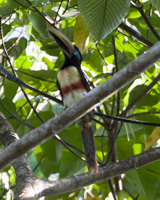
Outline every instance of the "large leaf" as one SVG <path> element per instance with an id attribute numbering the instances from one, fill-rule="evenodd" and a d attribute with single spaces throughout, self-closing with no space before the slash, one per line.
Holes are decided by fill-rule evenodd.
<path id="1" fill-rule="evenodd" d="M 143 189 L 145 192 L 145 196 L 147 200 L 160 199 L 155 197 L 159 195 L 156 194 L 159 193 L 160 182 L 160 178 L 159 173 L 157 167 L 159 164 L 159 162 L 158 161 L 156 166 L 154 163 L 144 168 L 139 169 L 137 170 L 139 177 L 140 178 Z M 150 187 L 153 186 L 155 187 Z"/>
<path id="2" fill-rule="evenodd" d="M 32 24 L 34 29 L 39 33 L 41 37 L 48 37 L 48 35 L 47 31 L 45 31 L 47 27 L 46 22 L 39 14 L 32 12 L 31 12 L 29 16 L 29 20 L 30 20 Z"/>
<path id="3" fill-rule="evenodd" d="M 74 40 L 76 45 L 79 49 L 82 54 L 85 53 L 83 54 L 87 54 L 88 50 L 88 41 L 89 41 L 88 39 L 89 31 L 84 21 L 84 19 L 82 15 L 80 14 L 77 16 L 76 23 L 74 31 Z"/>
<path id="4" fill-rule="evenodd" d="M 101 40 L 104 38 L 116 28 L 121 22 L 123 18 L 126 14 L 129 9 L 129 5 L 130 1 L 128 0 L 120 0 L 122 1 L 116 0 L 101 0 L 97 1 L 93 0 L 79 0 L 78 3 L 80 10 L 90 31 L 97 40 Z"/>

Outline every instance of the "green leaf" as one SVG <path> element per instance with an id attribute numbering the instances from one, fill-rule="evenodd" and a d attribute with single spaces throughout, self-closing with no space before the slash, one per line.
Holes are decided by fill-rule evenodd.
<path id="1" fill-rule="evenodd" d="M 15 44 L 11 50 L 9 50 L 10 56 L 11 56 L 15 59 L 18 58 L 25 49 L 27 45 L 27 40 L 25 38 L 21 38 L 18 43 L 19 44 Z M 9 49 L 15 42 L 15 39 L 10 39 L 12 40 L 9 40 L 6 44 L 6 45 Z"/>
<path id="2" fill-rule="evenodd" d="M 39 167 L 41 171 L 42 174 L 43 172 L 43 176 L 46 178 L 48 178 L 50 174 L 52 174 L 56 172 L 54 168 L 53 162 L 48 159 L 44 153 L 41 147 L 41 145 L 39 146 L 37 146 L 34 151 L 37 161 L 37 162 L 41 162 L 39 163 Z"/>
<path id="3" fill-rule="evenodd" d="M 6 36 L 10 31 L 12 27 L 10 25 L 4 24 L 3 27 L 3 35 Z"/>
<path id="4" fill-rule="evenodd" d="M 155 8 L 160 11 L 160 1 L 158 0 L 150 0 L 150 1 Z"/>
<path id="5" fill-rule="evenodd" d="M 136 191 L 137 194 L 138 192 L 141 196 L 145 197 L 146 196 L 146 192 L 142 184 L 141 180 L 139 176 L 139 174 L 135 169 L 134 171 L 128 172 L 125 177 L 123 181 L 123 183 L 127 186 L 128 190 L 132 193 Z"/>
<path id="6" fill-rule="evenodd" d="M 5 96 L 11 100 L 12 101 L 15 96 L 17 92 L 17 90 L 19 86 L 18 84 L 14 83 L 13 82 L 9 80 L 5 80 L 4 85 L 4 92 Z"/>
<path id="7" fill-rule="evenodd" d="M 42 3 L 46 4 L 48 1 L 49 0 L 35 0 L 37 1 L 31 0 L 32 4 L 32 6 L 37 6 L 41 4 Z"/>
<path id="8" fill-rule="evenodd" d="M 52 111 L 55 115 L 58 114 L 62 112 L 64 108 L 63 105 L 58 104 L 52 101 L 50 101 L 52 107 Z"/>
<path id="9" fill-rule="evenodd" d="M 92 56 L 88 57 L 88 58 L 86 62 L 88 65 L 86 66 L 90 69 L 89 70 L 98 72 L 102 72 L 103 70 L 103 63 L 102 59 L 97 51 L 92 52 L 90 55 Z"/>
<path id="10" fill-rule="evenodd" d="M 154 168 L 154 164 L 152 168 L 152 163 L 151 165 L 144 168 L 138 170 L 139 177 L 141 181 L 141 183 L 145 192 L 145 197 L 147 197 L 147 200 L 151 200 L 156 199 L 157 193 L 158 191 L 159 193 L 160 181 L 159 170 L 155 169 L 158 167 Z M 160 164 L 159 162 L 156 162 L 158 166 Z M 154 187 L 152 187 L 150 186 L 154 185 Z"/>
<path id="11" fill-rule="evenodd" d="M 65 148 L 62 154 L 62 158 L 60 162 L 60 177 L 64 177 L 72 175 L 75 173 L 84 171 L 84 170 L 86 167 L 86 163 L 82 161 L 77 157 L 70 152 L 70 151 Z M 63 131 L 62 131 L 60 135 L 63 140 L 81 150 L 83 150 L 83 146 L 81 136 L 80 130 L 77 125 L 73 125 L 67 128 Z M 82 154 L 78 152 L 73 149 L 71 150 L 73 150 L 80 155 Z"/>
<path id="12" fill-rule="evenodd" d="M 26 134 L 31 131 L 31 128 L 28 127 L 23 124 L 18 124 L 20 125 L 16 128 L 18 129 L 15 129 L 19 136 L 20 137 L 24 136 Z M 27 120 L 28 124 L 30 124 L 29 120 Z M 20 119 L 23 119 L 21 116 Z"/>
<path id="13" fill-rule="evenodd" d="M 3 100 L 3 102 L 1 99 L 2 103 L 0 105 L 0 110 L 5 116 L 6 117 L 10 117 L 10 115 L 6 109 L 5 110 L 5 106 L 10 112 L 11 113 L 15 113 L 16 111 L 15 104 L 12 102 L 10 96 L 9 98 L 9 94 L 5 94 L 7 95 Z"/>
<path id="14" fill-rule="evenodd" d="M 53 69 L 55 64 L 47 58 L 45 57 L 42 58 L 43 61 L 47 66 L 50 70 Z"/>
<path id="15" fill-rule="evenodd" d="M 84 53 L 85 55 L 88 51 L 88 41 L 89 31 L 85 23 L 82 15 L 80 14 L 78 14 L 75 27 L 74 30 L 74 40 L 76 45 L 82 54 Z"/>
<path id="16" fill-rule="evenodd" d="M 37 80 L 39 79 L 41 81 L 45 80 L 52 81 L 56 79 L 56 72 L 53 70 L 37 70 L 39 71 L 33 70 L 27 70 L 23 69 L 25 70 L 21 71 L 21 77 L 24 73 L 24 75 L 25 77 L 26 76 L 26 81 L 28 76 L 30 78 L 27 80 L 33 81 L 33 79 L 37 79 Z M 24 78 L 25 78 L 24 76 L 23 79 Z"/>
<path id="17" fill-rule="evenodd" d="M 78 172 L 80 173 L 80 172 L 84 171 L 85 167 L 85 163 L 75 156 L 71 154 L 68 150 L 65 149 L 63 152 L 62 157 L 62 159 L 60 163 L 60 178 L 67 177 L 72 175 Z"/>
<path id="18" fill-rule="evenodd" d="M 101 0 L 97 1 L 93 0 L 79 0 L 78 3 L 80 10 L 88 27 L 92 34 L 97 40 L 101 40 L 104 38 L 116 28 L 121 22 L 123 18 L 126 14 L 129 9 L 130 1 L 128 0 L 120 0 L 122 1 L 116 0 Z"/>
<path id="19" fill-rule="evenodd" d="M 41 147 L 43 151 L 43 152 L 46 156 L 48 160 L 52 161 L 52 162 L 54 165 L 55 166 L 59 165 L 59 163 L 61 159 L 63 147 L 63 145 L 59 142 L 54 139 L 51 139 L 41 145 Z"/>
<path id="20" fill-rule="evenodd" d="M 38 32 L 41 37 L 47 38 L 48 36 L 47 30 L 46 32 L 47 26 L 46 21 L 42 18 L 43 17 L 38 14 L 39 13 L 31 12 L 29 16 L 29 19 L 31 22 L 34 30 L 35 28 L 36 32 Z"/>
<path id="21" fill-rule="evenodd" d="M 26 69 L 30 68 L 33 64 L 33 63 L 29 61 L 29 57 L 25 55 L 21 54 L 15 61 L 14 63 L 15 67 L 21 69 L 21 68 Z"/>
<path id="22" fill-rule="evenodd" d="M 132 147 L 133 143 L 133 140 L 128 141 L 126 138 L 120 137 L 119 137 L 116 142 L 117 142 L 118 154 L 118 156 L 120 160 L 125 159 L 133 155 L 133 151 Z"/>
<path id="23" fill-rule="evenodd" d="M 140 12 L 134 8 L 130 8 L 130 11 L 127 15 L 128 18 L 137 18 L 141 16 Z"/>
<path id="24" fill-rule="evenodd" d="M 7 0 L 1 0 L 0 3 L 0 7 L 6 6 L 7 2 Z"/>
<path id="25" fill-rule="evenodd" d="M 134 143 L 132 147 L 133 147 L 134 156 L 135 155 L 142 153 L 142 144 L 138 143 Z"/>
<path id="26" fill-rule="evenodd" d="M 44 158 L 44 161 L 43 159 L 40 165 L 40 167 L 41 171 L 46 178 L 48 178 L 50 174 L 52 174 L 56 172 L 55 170 L 52 162 L 46 158 Z"/>
<path id="27" fill-rule="evenodd" d="M 20 79 L 29 84 L 33 86 L 34 87 L 38 88 L 39 90 L 43 90 L 44 92 L 48 92 L 48 90 L 52 92 L 56 90 L 57 90 L 55 84 L 56 86 L 56 72 L 53 70 L 41 70 L 37 71 L 33 70 L 20 70 L 22 71 L 17 71 L 17 73 Z M 25 90 L 31 94 L 35 94 L 35 93 L 28 89 Z"/>
<path id="28" fill-rule="evenodd" d="M 18 4 L 11 0 L 5 0 L 1 1 L 3 3 L 1 4 L 0 5 L 0 15 L 6 15 L 7 12 L 8 14 L 14 10 L 14 9 L 18 7 Z"/>

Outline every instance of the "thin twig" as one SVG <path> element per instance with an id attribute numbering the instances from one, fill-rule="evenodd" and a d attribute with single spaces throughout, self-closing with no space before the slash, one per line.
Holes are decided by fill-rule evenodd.
<path id="1" fill-rule="evenodd" d="M 146 94 L 149 93 L 153 86 L 157 84 L 157 83 L 160 79 L 160 72 L 157 77 L 151 82 L 151 84 L 144 89 L 143 92 L 139 93 L 141 94 L 137 96 L 134 100 L 130 102 L 126 109 L 122 112 L 120 116 L 126 116 L 126 113 L 130 110 L 144 97 L 145 97 Z"/>
<path id="2" fill-rule="evenodd" d="M 136 120 L 131 120 L 124 117 L 120 117 L 114 116 L 109 115 L 96 112 L 95 111 L 95 115 L 100 116 L 98 117 L 113 119 L 117 121 L 121 121 L 122 122 L 136 124 L 150 126 L 158 126 L 156 127 L 160 126 L 160 123 L 148 122 Z"/>
<path id="3" fill-rule="evenodd" d="M 4 41 L 3 37 L 4 39 L 3 34 L 3 29 L 1 25 L 1 35 L 3 48 L 7 59 L 9 63 L 15 77 L 17 78 L 17 75 L 11 63 L 7 50 L 5 45 Z M 29 104 L 33 110 L 34 112 L 37 116 L 42 123 L 43 121 L 42 117 L 38 114 L 38 113 L 32 104 L 23 88 L 21 84 L 19 84 L 20 87 L 23 93 Z M 0 19 L 0 24 L 2 24 L 2 16 Z"/>
<path id="4" fill-rule="evenodd" d="M 146 112 L 143 112 L 129 115 L 127 115 L 127 118 L 130 118 L 142 115 L 156 114 L 160 114 L 160 111 L 150 111 Z"/>
<path id="5" fill-rule="evenodd" d="M 114 59 L 116 71 L 117 74 L 118 71 L 118 66 L 117 55 L 116 48 L 115 39 L 113 35 L 112 37 L 112 43 L 113 47 Z M 119 115 L 120 107 L 120 92 L 118 92 L 117 95 L 117 115 L 116 113 L 117 117 Z"/>
<path id="6" fill-rule="evenodd" d="M 3 26 L 5 24 L 11 19 L 12 15 L 11 13 L 9 17 L 7 18 L 9 19 L 7 19 L 0 25 Z"/>
<path id="7" fill-rule="evenodd" d="M 49 16 L 44 14 L 44 13 L 39 11 L 35 6 L 32 6 L 32 3 L 28 0 L 26 0 L 27 3 L 34 8 L 34 9 L 39 15 L 40 13 L 40 17 L 41 15 L 47 22 L 53 26 L 54 24 L 54 20 L 49 17 Z M 56 28 L 56 27 L 55 26 L 55 28 Z"/>
<path id="8" fill-rule="evenodd" d="M 102 154 L 103 162 L 105 161 L 104 150 L 104 139 L 105 137 L 104 136 L 105 128 L 101 137 L 101 150 Z"/>
<path id="9" fill-rule="evenodd" d="M 23 124 L 28 127 L 32 129 L 36 128 L 35 127 L 27 123 L 19 118 L 15 115 L 10 112 L 10 111 L 5 105 L 1 99 L 0 102 L 3 107 L 11 116 L 11 118 L 13 118 L 20 122 L 22 124 Z"/>
<path id="10" fill-rule="evenodd" d="M 57 16 L 58 18 L 59 11 L 61 7 L 63 0 L 61 0 L 60 4 L 59 5 L 59 6 L 54 19 L 54 24 L 56 24 Z"/>
<path id="11" fill-rule="evenodd" d="M 37 164 L 33 169 L 33 172 L 37 169 L 41 162 L 44 160 L 45 156 L 46 155 L 43 155 Z"/>
<path id="12" fill-rule="evenodd" d="M 151 23 L 143 10 L 143 6 L 140 4 L 139 0 L 138 1 L 138 6 L 133 2 L 131 0 L 131 6 L 139 11 L 141 14 L 146 23 L 154 35 L 157 39 L 159 41 L 160 40 L 160 36 L 157 31 L 156 31 L 154 27 Z"/>
<path id="13" fill-rule="evenodd" d="M 7 50 L 7 52 L 13 48 L 20 40 L 24 30 L 24 26 L 22 26 L 22 29 L 19 35 L 16 40 Z"/>
<path id="14" fill-rule="evenodd" d="M 72 1 L 70 0 L 68 0 L 66 6 L 65 10 L 64 10 L 62 15 L 65 14 L 66 11 L 68 10 L 70 2 Z"/>
<path id="15" fill-rule="evenodd" d="M 81 160 L 86 162 L 86 159 L 80 156 L 76 153 L 70 148 L 68 146 L 65 141 L 64 141 L 56 134 L 55 133 L 54 138 L 63 144 L 70 152 Z M 72 145 L 72 147 L 73 147 L 73 146 Z"/>
<path id="16" fill-rule="evenodd" d="M 19 69 L 17 70 L 18 69 L 14 69 L 20 73 L 32 78 L 37 79 L 39 81 L 44 81 L 50 83 L 54 83 L 55 85 L 56 81 L 44 79 L 43 77 L 39 77 L 32 74 L 31 75 L 32 71 L 29 73 L 26 72 Z"/>
<path id="17" fill-rule="evenodd" d="M 100 56 L 106 65 L 110 65 L 109 64 L 105 58 L 104 58 L 99 49 L 97 44 L 95 45 Z"/>
<path id="18" fill-rule="evenodd" d="M 24 82 L 18 78 L 16 77 L 8 71 L 6 69 L 5 70 L 1 64 L 0 65 L 0 69 L 5 75 L 5 77 L 14 82 L 20 84 L 18 85 L 22 85 L 22 86 L 27 88 L 37 93 L 38 94 L 39 94 L 52 100 L 60 104 L 62 104 L 62 101 L 44 92 L 39 90 L 36 88 L 35 88 L 32 86 Z"/>
<path id="19" fill-rule="evenodd" d="M 122 121 L 119 127 L 119 128 L 114 136 L 114 138 L 112 142 L 113 142 L 109 151 L 107 155 L 107 158 L 105 163 L 101 164 L 101 166 L 104 166 L 108 164 L 112 156 L 112 152 L 113 153 L 116 140 L 119 134 L 123 124 L 123 123 Z"/>
<path id="20" fill-rule="evenodd" d="M 138 196 L 136 197 L 135 197 L 128 191 L 127 186 L 126 188 L 123 184 L 124 191 L 125 190 L 133 200 L 138 200 Z"/>
<path id="21" fill-rule="evenodd" d="M 147 45 L 149 47 L 153 46 L 155 44 L 143 36 L 138 32 L 133 29 L 122 22 L 119 27 L 121 28 L 136 38 L 140 41 Z"/>
<path id="22" fill-rule="evenodd" d="M 18 1 L 16 0 L 13 1 L 15 2 L 21 6 L 25 8 L 33 11 L 30 7 L 31 6 L 26 6 Z"/>

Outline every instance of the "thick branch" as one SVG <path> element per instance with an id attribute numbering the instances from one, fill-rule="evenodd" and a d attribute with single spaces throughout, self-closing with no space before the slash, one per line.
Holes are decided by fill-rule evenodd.
<path id="1" fill-rule="evenodd" d="M 36 184 L 41 185 L 41 187 L 36 191 L 38 197 L 44 196 L 57 195 L 73 191 L 84 187 L 88 185 L 96 183 L 113 178 L 130 171 L 133 170 L 137 169 L 146 165 L 154 161 L 156 161 L 160 159 L 160 147 L 158 147 L 146 152 L 140 154 L 129 158 L 118 162 L 108 166 L 102 168 L 99 172 L 91 174 L 87 173 L 74 176 L 51 182 L 47 181 L 46 182 L 37 180 L 36 181 L 32 183 L 35 188 Z M 28 196 L 27 200 L 32 199 L 33 199 L 33 194 L 29 194 L 32 196 Z M 22 199 L 25 200 L 25 198 Z"/>
<path id="2" fill-rule="evenodd" d="M 12 162 L 15 159 L 49 138 L 63 130 L 68 126 L 79 118 L 87 112 L 93 109 L 96 104 L 103 102 L 114 94 L 130 82 L 142 72 L 151 66 L 160 59 L 160 42 L 158 42 L 145 53 L 136 59 L 114 75 L 114 76 L 88 93 L 84 98 L 76 102 L 68 108 L 62 113 L 56 116 L 40 126 L 26 135 L 20 140 L 10 145 L 6 148 L 3 151 L 0 155 L 0 169 L 2 169 Z"/>
<path id="3" fill-rule="evenodd" d="M 16 160 L 13 164 L 16 174 L 17 179 L 16 184 L 18 190 L 18 194 L 16 195 L 15 199 L 20 200 L 31 200 L 39 198 L 43 196 L 48 196 L 61 194 L 73 191 L 94 183 L 100 182 L 120 175 L 132 170 L 137 169 L 150 163 L 156 161 L 160 159 L 160 146 L 159 148 L 155 148 L 151 150 L 116 163 L 109 166 L 103 167 L 98 173 L 92 174 L 87 173 L 67 178 L 52 182 L 48 181 L 43 181 L 34 177 L 30 168 L 26 155 L 22 156 Z M 5 146 L 7 146 L 14 142 L 18 140 L 18 137 L 11 126 L 0 112 L 0 138 Z"/>
<path id="4" fill-rule="evenodd" d="M 16 174 L 16 199 L 18 200 L 20 195 L 24 193 L 25 193 L 27 196 L 29 192 L 34 190 L 33 189 L 33 188 L 29 190 L 28 191 L 26 186 L 31 182 L 36 179 L 33 175 L 32 170 L 31 168 L 26 154 L 24 154 L 24 155 L 15 160 L 12 164 Z M 12 143 L 13 143 L 19 140 L 19 138 L 17 134 L 15 132 L 13 128 L 8 121 L 3 115 L 4 114 L 0 113 L 0 139 L 5 147 L 6 147 Z M 24 188 L 26 188 L 25 190 L 24 192 Z"/>

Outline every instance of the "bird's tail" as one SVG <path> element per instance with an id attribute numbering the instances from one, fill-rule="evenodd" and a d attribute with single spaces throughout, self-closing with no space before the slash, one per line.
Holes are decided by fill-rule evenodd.
<path id="1" fill-rule="evenodd" d="M 91 173 L 96 172 L 98 171 L 98 167 L 97 163 L 96 154 L 94 140 L 93 135 L 92 128 L 91 126 L 87 128 L 84 128 L 86 129 L 81 128 L 81 132 L 84 148 L 85 153 L 88 166 L 89 172 Z"/>

